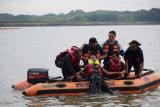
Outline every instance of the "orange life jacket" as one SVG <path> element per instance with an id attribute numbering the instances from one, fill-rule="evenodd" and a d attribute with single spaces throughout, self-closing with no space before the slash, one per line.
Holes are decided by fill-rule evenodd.
<path id="1" fill-rule="evenodd" d="M 122 65 L 120 59 L 117 64 L 111 59 L 110 60 L 110 66 L 109 71 L 121 71 L 122 69 Z"/>
<path id="2" fill-rule="evenodd" d="M 62 60 L 60 61 L 64 61 L 64 57 L 66 53 L 67 54 L 68 53 L 71 57 L 71 64 L 76 67 L 77 66 L 79 66 L 80 59 L 77 60 L 74 55 L 74 51 L 72 51 L 68 49 L 67 50 L 62 52 L 58 55 L 57 54 L 56 58 Z"/>
<path id="3" fill-rule="evenodd" d="M 116 52 L 114 51 L 119 51 L 118 41 L 116 41 L 112 44 L 114 45 L 110 45 L 108 40 L 104 43 L 103 48 L 103 49 L 105 53 L 109 53 L 111 51 L 113 51 L 111 53 Z M 113 50 L 111 50 L 111 49 L 112 49 Z"/>
<path id="4" fill-rule="evenodd" d="M 94 73 L 94 66 L 92 64 L 88 64 L 86 70 L 86 74 L 85 72 L 86 76 L 87 77 L 92 77 Z M 103 74 L 103 68 L 101 66 L 97 65 L 98 69 L 96 70 L 99 72 L 99 76 L 101 76 L 102 78 Z"/>

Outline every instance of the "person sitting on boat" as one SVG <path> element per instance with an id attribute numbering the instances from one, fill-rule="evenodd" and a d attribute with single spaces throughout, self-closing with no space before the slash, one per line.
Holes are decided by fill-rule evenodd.
<path id="1" fill-rule="evenodd" d="M 109 61 L 105 63 L 103 67 L 107 72 L 105 72 L 107 78 L 112 79 L 119 78 L 123 78 L 125 73 L 126 73 L 125 67 L 124 63 L 120 60 L 119 54 L 120 53 L 116 51 L 114 52 L 113 52 L 112 56 Z"/>
<path id="2" fill-rule="evenodd" d="M 75 48 L 71 50 L 67 49 L 66 51 L 62 52 L 58 55 L 56 56 L 55 65 L 60 68 L 62 69 L 62 73 L 64 78 L 64 80 L 69 80 L 76 79 L 74 80 L 78 79 L 78 77 L 76 73 L 81 70 L 80 69 L 79 63 L 81 59 L 82 53 L 81 49 L 77 48 L 76 50 Z"/>
<path id="3" fill-rule="evenodd" d="M 104 70 L 101 66 L 99 60 L 98 61 L 95 55 L 91 55 L 89 59 L 88 60 L 88 64 L 79 72 L 83 72 L 84 74 L 86 79 L 90 81 L 90 86 L 89 93 L 93 95 L 94 94 L 98 91 L 99 92 L 101 91 L 106 92 L 110 94 L 113 94 L 113 92 L 110 88 L 105 82 L 103 78 L 103 72 Z"/>
<path id="4" fill-rule="evenodd" d="M 141 45 L 138 41 L 134 40 L 129 43 L 129 47 L 125 52 L 124 58 L 126 67 L 126 70 L 129 77 L 130 77 L 130 71 L 133 65 L 135 72 L 135 76 L 137 77 L 141 77 L 142 72 L 144 64 L 144 60 L 143 53 L 142 49 L 139 47 Z"/>
<path id="5" fill-rule="evenodd" d="M 118 51 L 123 58 L 124 54 L 124 51 L 120 43 L 116 40 L 115 41 L 116 36 L 116 32 L 114 31 L 110 31 L 108 35 L 108 39 L 103 43 L 101 44 L 103 45 L 101 45 L 104 51 L 107 56 L 104 60 L 104 62 L 105 64 L 108 60 L 109 62 L 110 57 L 110 55 L 111 57 L 114 51 Z"/>
<path id="6" fill-rule="evenodd" d="M 87 64 L 88 59 L 91 55 L 95 55 L 99 61 L 100 61 L 107 57 L 104 52 L 104 51 L 100 45 L 98 43 L 96 38 L 95 37 L 91 37 L 89 40 L 89 44 L 87 44 L 83 45 L 82 50 L 82 54 L 84 63 Z"/>

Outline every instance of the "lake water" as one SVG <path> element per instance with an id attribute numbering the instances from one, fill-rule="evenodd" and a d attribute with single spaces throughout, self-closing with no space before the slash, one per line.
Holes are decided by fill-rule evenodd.
<path id="1" fill-rule="evenodd" d="M 109 31 L 114 30 L 117 32 L 117 38 L 125 50 L 128 46 L 128 43 L 133 40 L 138 40 L 142 44 L 141 48 L 143 49 L 145 61 L 145 65 L 144 68 L 151 69 L 155 70 L 156 72 L 160 73 L 160 55 L 159 57 L 160 49 L 160 25 L 144 25 L 146 26 L 138 25 L 133 26 L 75 26 L 53 27 L 24 27 L 16 29 L 4 29 L 0 28 L 0 86 L 0 107 L 37 107 L 62 106 L 69 107 L 73 106 L 88 107 L 101 107 L 99 106 L 107 107 L 126 107 L 130 106 L 139 107 L 148 107 L 150 106 L 155 107 L 159 107 L 160 103 L 160 87 L 154 91 L 149 91 L 145 93 L 141 94 L 127 95 L 120 94 L 112 96 L 108 95 L 104 95 L 93 97 L 86 96 L 76 97 L 67 97 L 63 96 L 57 97 L 45 97 L 41 96 L 37 97 L 27 97 L 22 95 L 20 91 L 12 90 L 11 85 L 26 78 L 28 68 L 49 68 L 49 76 L 57 76 L 62 75 L 60 69 L 55 67 L 54 62 L 56 56 L 59 52 L 71 47 L 73 45 L 81 46 L 84 43 L 88 43 L 88 39 L 95 36 L 100 44 L 107 39 L 107 35 Z"/>

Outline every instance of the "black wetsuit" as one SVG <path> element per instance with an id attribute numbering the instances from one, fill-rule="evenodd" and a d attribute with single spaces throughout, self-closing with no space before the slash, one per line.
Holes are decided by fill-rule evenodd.
<path id="1" fill-rule="evenodd" d="M 138 47 L 137 51 L 133 52 L 129 47 L 125 52 L 124 59 L 127 60 L 128 60 L 128 71 L 129 73 L 133 65 L 135 72 L 135 74 L 138 75 L 140 73 L 141 63 L 144 62 L 143 51 L 142 52 L 141 48 Z"/>
<path id="2" fill-rule="evenodd" d="M 77 64 L 74 64 L 78 66 L 74 66 L 71 62 L 72 59 L 71 58 L 70 54 L 66 53 L 68 54 L 65 54 L 63 59 L 65 60 L 63 61 L 57 58 L 55 61 L 55 65 L 60 68 L 62 69 L 62 73 L 64 77 L 65 81 L 67 77 L 73 75 L 80 70 L 79 65 L 78 67 L 79 63 L 77 60 Z"/>

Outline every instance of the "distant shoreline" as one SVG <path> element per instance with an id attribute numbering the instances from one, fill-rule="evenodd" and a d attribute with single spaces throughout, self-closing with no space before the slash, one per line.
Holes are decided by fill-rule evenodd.
<path id="1" fill-rule="evenodd" d="M 56 23 L 34 23 L 28 22 L 30 23 L 20 22 L 16 23 L 18 22 L 0 22 L 0 27 L 31 27 L 46 26 L 103 26 L 118 25 L 160 25 L 160 23 L 158 22 L 72 22 Z"/>
<path id="2" fill-rule="evenodd" d="M 25 27 L 47 26 L 100 26 L 119 25 L 159 25 L 160 23 L 160 8 L 153 8 L 149 10 L 140 9 L 142 10 L 132 11 L 119 11 L 103 10 L 99 10 L 88 12 L 86 12 L 82 10 L 72 10 L 68 13 L 64 14 L 64 13 L 57 14 L 51 13 L 44 15 L 38 16 L 40 15 L 24 15 L 22 14 L 18 15 L 14 15 L 6 13 L 0 13 L 0 27 Z"/>

